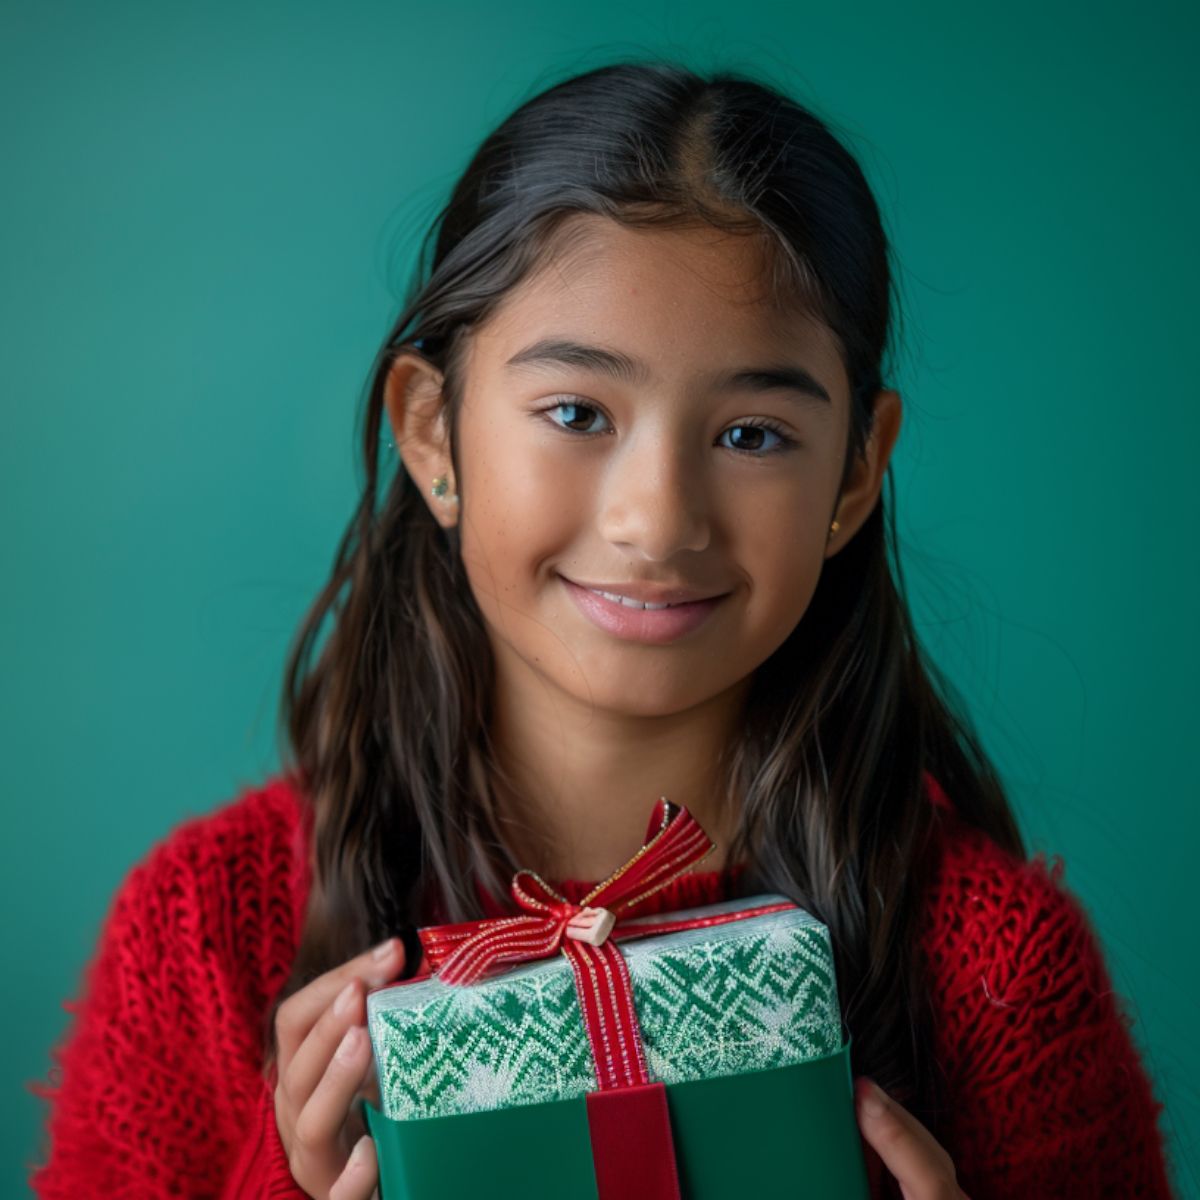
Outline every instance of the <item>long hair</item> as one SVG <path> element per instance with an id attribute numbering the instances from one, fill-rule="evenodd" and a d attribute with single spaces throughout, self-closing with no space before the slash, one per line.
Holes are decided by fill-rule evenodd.
<path id="1" fill-rule="evenodd" d="M 409 975 L 416 967 L 415 927 L 430 922 L 429 897 L 436 895 L 446 922 L 483 916 L 476 885 L 502 896 L 515 869 L 497 833 L 495 788 L 501 772 L 489 740 L 493 664 L 485 626 L 461 563 L 458 529 L 440 527 L 402 465 L 380 473 L 380 441 L 387 373 L 399 352 L 421 352 L 444 374 L 443 400 L 460 500 L 466 504 L 472 481 L 458 470 L 455 446 L 467 336 L 519 282 L 570 243 L 572 214 L 599 214 L 631 227 L 710 226 L 755 237 L 767 248 L 775 297 L 819 319 L 837 337 L 851 386 L 851 416 L 843 482 L 864 448 L 893 333 L 891 255 L 875 200 L 856 160 L 817 116 L 772 87 L 729 71 L 703 76 L 673 63 L 609 65 L 559 82 L 521 105 L 482 143 L 428 232 L 403 310 L 376 357 L 362 425 L 365 485 L 328 577 L 290 648 L 280 715 L 290 770 L 304 796 L 312 850 L 309 901 L 297 957 L 263 1029 L 266 1070 L 274 1062 L 273 1025 L 277 1004 L 309 981 L 389 935 L 405 936 Z M 890 469 L 882 495 L 859 532 L 825 564 L 808 611 L 752 679 L 741 736 L 721 758 L 741 815 L 727 862 L 745 861 L 765 890 L 782 892 L 823 921 L 831 932 L 843 1019 L 853 1038 L 852 1070 L 869 1074 L 937 1134 L 944 1114 L 918 933 L 938 814 L 923 787 L 927 770 L 943 785 L 963 819 L 1024 860 L 1025 847 L 999 780 L 949 683 L 924 656 L 915 636 L 897 551 Z M 316 645 L 327 615 L 333 622 L 319 654 Z"/>

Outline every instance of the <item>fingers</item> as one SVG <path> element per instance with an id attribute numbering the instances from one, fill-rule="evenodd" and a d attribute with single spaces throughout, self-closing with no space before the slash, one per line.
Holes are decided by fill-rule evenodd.
<path id="1" fill-rule="evenodd" d="M 276 1120 L 294 1180 L 309 1193 L 344 1200 L 368 1200 L 377 1183 L 377 1167 L 373 1143 L 364 1131 L 365 1116 L 355 1102 L 366 1080 L 370 1096 L 378 1097 L 369 1037 L 365 1026 L 364 989 L 385 985 L 404 968 L 404 946 L 398 938 L 391 938 L 374 951 L 368 951 L 315 979 L 280 1005 L 275 1026 L 279 1063 L 275 1093 Z M 351 1147 L 365 1140 L 352 1161 Z"/>
<path id="2" fill-rule="evenodd" d="M 370 987 L 379 986 L 392 980 L 403 969 L 405 954 L 403 943 L 399 938 L 391 938 L 374 950 L 369 950 L 321 976 L 288 998 L 280 1005 L 276 1017 L 277 1048 L 281 1075 L 322 1014 L 331 1006 L 338 995 L 352 979 Z"/>
<path id="3" fill-rule="evenodd" d="M 280 1078 L 287 1096 L 297 1111 L 305 1104 L 318 1084 L 338 1046 L 349 1029 L 365 1022 L 364 994 L 359 980 L 351 979 L 318 1019 L 287 1065 Z"/>
<path id="4" fill-rule="evenodd" d="M 365 1027 L 353 1024 L 346 1032 L 296 1120 L 294 1132 L 296 1141 L 315 1159 L 323 1159 L 325 1150 L 334 1148 L 351 1109 L 370 1054 L 369 1038 Z"/>
<path id="5" fill-rule="evenodd" d="M 955 1168 L 949 1155 L 922 1124 L 884 1092 L 862 1076 L 855 1081 L 856 1114 L 863 1137 L 879 1155 L 885 1167 L 901 1185 L 907 1200 L 961 1200 L 963 1194 L 957 1185 Z"/>
<path id="6" fill-rule="evenodd" d="M 378 1200 L 378 1165 L 373 1141 L 369 1135 L 363 1135 L 356 1143 L 343 1172 L 333 1184 L 329 1193 L 329 1200 Z"/>

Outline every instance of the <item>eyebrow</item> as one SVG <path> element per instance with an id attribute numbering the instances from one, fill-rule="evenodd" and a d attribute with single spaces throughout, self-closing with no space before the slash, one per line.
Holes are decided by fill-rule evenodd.
<path id="1" fill-rule="evenodd" d="M 650 371 L 646 364 L 621 352 L 556 337 L 548 337 L 537 341 L 519 351 L 506 361 L 505 368 L 517 370 L 567 366 L 597 373 L 629 385 L 646 384 L 650 378 Z M 774 364 L 715 373 L 707 382 L 716 390 L 740 390 L 756 392 L 785 391 L 795 398 L 825 406 L 833 404 L 829 393 L 808 370 L 796 364 Z"/>

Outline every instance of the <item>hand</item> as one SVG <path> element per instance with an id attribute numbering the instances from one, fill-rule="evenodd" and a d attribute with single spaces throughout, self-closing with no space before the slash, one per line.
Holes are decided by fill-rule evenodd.
<path id="1" fill-rule="evenodd" d="M 855 1080 L 856 1115 L 862 1135 L 900 1186 L 904 1200 L 970 1200 L 957 1185 L 955 1167 L 948 1153 L 916 1118 L 865 1077 Z M 881 1104 L 879 1108 L 872 1105 L 872 1088 Z"/>
<path id="2" fill-rule="evenodd" d="M 274 1096 L 276 1121 L 294 1181 L 316 1200 L 369 1200 L 378 1186 L 378 1166 L 373 1141 L 366 1131 L 356 1101 L 363 1094 L 379 1105 L 365 1012 L 365 988 L 389 983 L 404 969 L 404 943 L 392 937 L 380 959 L 370 950 L 322 975 L 283 1001 L 276 1012 L 275 1032 L 278 1055 L 278 1073 Z"/>

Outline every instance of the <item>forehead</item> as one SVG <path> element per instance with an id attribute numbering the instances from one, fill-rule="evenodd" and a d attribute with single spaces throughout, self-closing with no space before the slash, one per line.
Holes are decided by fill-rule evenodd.
<path id="1" fill-rule="evenodd" d="M 834 334 L 808 313 L 780 306 L 772 300 L 772 257 L 762 239 L 705 227 L 681 229 L 630 228 L 606 218 L 588 214 L 570 218 L 551 240 L 544 262 L 504 298 L 472 338 L 484 363 L 500 364 L 529 342 L 545 336 L 566 336 L 623 349 L 671 373 L 686 361 L 701 370 L 749 354 L 799 357 L 825 375 L 829 387 L 841 374 L 841 361 Z"/>

